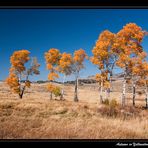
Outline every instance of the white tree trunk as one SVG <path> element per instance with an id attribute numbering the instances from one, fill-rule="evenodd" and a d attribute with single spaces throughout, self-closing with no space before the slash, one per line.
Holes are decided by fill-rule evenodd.
<path id="1" fill-rule="evenodd" d="M 101 80 L 100 93 L 100 103 L 103 103 L 103 81 Z"/>
<path id="2" fill-rule="evenodd" d="M 123 108 L 125 105 L 125 100 L 126 88 L 126 80 L 124 75 L 124 77 L 122 89 L 122 93 L 121 102 Z"/>
<path id="3" fill-rule="evenodd" d="M 64 84 L 66 76 L 64 74 L 63 79 L 63 84 L 61 92 L 61 101 L 64 97 Z"/>

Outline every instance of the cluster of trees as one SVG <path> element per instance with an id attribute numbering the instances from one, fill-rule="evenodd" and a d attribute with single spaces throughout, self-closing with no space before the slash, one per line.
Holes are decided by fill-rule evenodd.
<path id="1" fill-rule="evenodd" d="M 129 23 L 121 29 L 118 33 L 114 34 L 108 30 L 103 31 L 100 35 L 92 51 L 93 55 L 91 58 L 92 63 L 96 65 L 97 65 L 98 69 L 99 69 L 100 73 L 96 75 L 96 78 L 100 85 L 100 99 L 101 103 L 104 101 L 102 95 L 102 90 L 105 89 L 106 93 L 110 93 L 110 91 L 112 83 L 112 74 L 115 67 L 116 66 L 117 66 L 123 70 L 124 74 L 122 90 L 122 99 L 121 97 L 123 107 L 125 106 L 126 92 L 126 85 L 129 83 L 133 84 L 132 85 L 133 93 L 133 106 L 135 106 L 136 85 L 143 86 L 145 87 L 145 91 L 146 97 L 147 99 L 148 93 L 148 82 L 147 78 L 148 74 L 148 64 L 146 61 L 146 53 L 143 48 L 141 44 L 143 39 L 147 34 L 148 33 L 134 23 Z"/>
<path id="2" fill-rule="evenodd" d="M 60 53 L 59 49 L 52 48 L 45 53 L 45 58 L 47 69 L 49 70 L 48 79 L 50 82 L 47 87 L 47 88 L 50 93 L 50 99 L 52 99 L 52 94 L 60 94 L 60 99 L 63 100 L 64 96 L 64 83 L 66 76 L 73 74 L 75 75 L 76 80 L 75 80 L 74 101 L 78 102 L 78 80 L 81 68 L 84 68 L 84 60 L 87 59 L 89 60 L 98 67 L 99 72 L 96 76 L 96 80 L 98 81 L 100 93 L 100 102 L 103 103 L 110 95 L 112 87 L 112 77 L 115 66 L 123 69 L 124 75 L 122 86 L 122 94 L 121 103 L 123 107 L 125 106 L 126 92 L 126 84 L 131 83 L 132 85 L 133 93 L 133 106 L 135 106 L 136 85 L 140 86 L 145 87 L 145 91 L 146 99 L 148 96 L 148 82 L 147 78 L 148 74 L 148 64 L 146 60 L 146 53 L 143 48 L 141 44 L 143 39 L 148 33 L 140 27 L 134 23 L 127 24 L 118 32 L 116 34 L 111 32 L 108 30 L 103 31 L 99 36 L 98 40 L 97 40 L 95 45 L 92 50 L 93 57 L 88 57 L 84 49 L 80 49 L 75 51 L 73 55 L 69 53 L 63 52 L 65 53 Z M 37 61 L 37 58 L 30 58 L 29 56 L 30 52 L 26 50 L 22 50 L 14 52 L 10 59 L 11 65 L 9 77 L 5 80 L 10 87 L 15 93 L 19 94 L 20 98 L 22 98 L 26 87 L 30 87 L 29 75 L 36 75 L 40 73 L 38 69 L 40 65 Z M 59 78 L 60 72 L 63 76 L 63 84 L 62 88 L 57 87 L 51 82 Z M 25 65 L 28 61 L 32 61 L 31 62 L 30 68 L 26 69 Z M 105 100 L 103 97 L 103 89 L 106 93 Z M 20 82 L 25 76 L 25 83 Z"/>
<path id="3" fill-rule="evenodd" d="M 52 48 L 47 52 L 45 53 L 45 57 L 47 68 L 50 72 L 48 76 L 48 80 L 50 80 L 50 84 L 48 86 L 48 91 L 49 89 L 51 96 L 50 94 L 50 99 L 52 99 L 52 93 L 58 89 L 58 88 L 53 85 L 52 82 L 54 80 L 57 78 L 59 78 L 59 73 L 62 73 L 63 75 L 63 86 L 61 92 L 61 100 L 63 99 L 64 95 L 64 84 L 66 76 L 73 74 L 74 74 L 76 79 L 75 82 L 74 100 L 76 103 L 78 100 L 78 82 L 79 74 L 81 69 L 84 68 L 84 60 L 88 57 L 83 49 L 80 49 L 75 51 L 73 56 L 69 53 L 63 52 L 65 53 L 60 53 L 60 51 L 58 49 Z"/>

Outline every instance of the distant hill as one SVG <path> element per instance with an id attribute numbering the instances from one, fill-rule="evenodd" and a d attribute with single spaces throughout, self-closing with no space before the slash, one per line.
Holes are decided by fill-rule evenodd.
<path id="1" fill-rule="evenodd" d="M 95 76 L 94 75 L 90 75 L 92 76 L 88 76 L 87 78 L 79 78 L 79 84 L 89 84 L 96 83 Z M 123 79 L 123 73 L 121 73 L 113 75 L 112 80 L 113 81 L 119 80 Z M 47 83 L 51 81 L 45 80 L 39 80 L 35 82 L 31 82 L 34 83 L 39 83 L 37 84 Z M 73 81 L 66 81 L 65 84 L 75 84 L 75 83 L 74 79 Z M 52 81 L 52 82 L 60 84 L 62 84 L 62 82 L 56 81 Z"/>

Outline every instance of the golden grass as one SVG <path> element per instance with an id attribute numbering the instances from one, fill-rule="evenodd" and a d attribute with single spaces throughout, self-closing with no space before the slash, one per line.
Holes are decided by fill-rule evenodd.
<path id="1" fill-rule="evenodd" d="M 65 101 L 49 100 L 49 94 L 45 89 L 45 84 L 33 84 L 32 88 L 27 90 L 27 93 L 25 93 L 23 99 L 19 99 L 17 95 L 11 93 L 8 87 L 4 84 L 0 84 L 0 138 L 3 139 L 148 139 L 148 111 L 144 110 L 139 107 L 134 110 L 129 107 L 124 110 L 134 115 L 135 116 L 125 116 L 124 111 L 119 109 L 121 108 L 117 106 L 117 116 L 110 116 L 102 112 L 109 109 L 109 107 L 98 103 L 98 92 L 92 89 L 91 92 L 89 87 L 80 87 L 79 91 L 79 95 L 80 101 L 77 103 L 73 102 L 73 86 L 65 86 L 66 90 L 65 95 Z M 112 94 L 111 98 L 116 98 L 119 103 L 120 101 L 120 93 L 117 92 Z M 144 104 L 144 102 L 138 100 L 135 104 Z M 131 100 L 127 100 L 128 104 L 131 105 Z"/>

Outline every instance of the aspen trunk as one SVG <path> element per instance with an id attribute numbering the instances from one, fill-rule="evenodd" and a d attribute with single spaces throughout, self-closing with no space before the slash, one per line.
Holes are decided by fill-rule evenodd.
<path id="1" fill-rule="evenodd" d="M 52 100 L 52 92 L 50 92 L 50 100 Z"/>
<path id="2" fill-rule="evenodd" d="M 74 98 L 74 102 L 78 102 L 78 78 L 77 76 L 75 83 L 75 87 Z"/>
<path id="3" fill-rule="evenodd" d="M 135 101 L 136 91 L 136 87 L 134 83 L 133 84 L 132 89 L 132 93 L 133 97 L 132 95 L 133 101 L 133 105 L 135 108 Z"/>
<path id="4" fill-rule="evenodd" d="M 100 94 L 100 103 L 103 103 L 103 98 L 102 93 L 103 95 L 103 81 L 101 79 L 101 81 Z"/>
<path id="5" fill-rule="evenodd" d="M 122 104 L 121 102 L 123 108 L 124 106 L 125 108 L 125 100 L 126 88 L 126 80 L 124 75 L 124 77 L 122 89 L 122 95 L 121 100 Z"/>
<path id="6" fill-rule="evenodd" d="M 24 94 L 25 89 L 25 85 L 22 89 L 22 90 L 19 94 L 19 98 L 22 99 Z"/>
<path id="7" fill-rule="evenodd" d="M 65 76 L 64 74 L 63 81 L 63 86 L 62 87 L 60 100 L 63 100 L 64 96 L 64 84 L 65 80 Z"/>
<path id="8" fill-rule="evenodd" d="M 107 98 L 107 89 L 105 89 L 105 101 Z"/>
<path id="9" fill-rule="evenodd" d="M 112 86 L 112 74 L 110 74 L 110 81 L 109 79 L 110 83 L 109 94 L 111 90 L 112 92 L 113 87 Z"/>
<path id="10" fill-rule="evenodd" d="M 23 95 L 21 94 L 19 94 L 19 98 L 22 99 Z"/>

